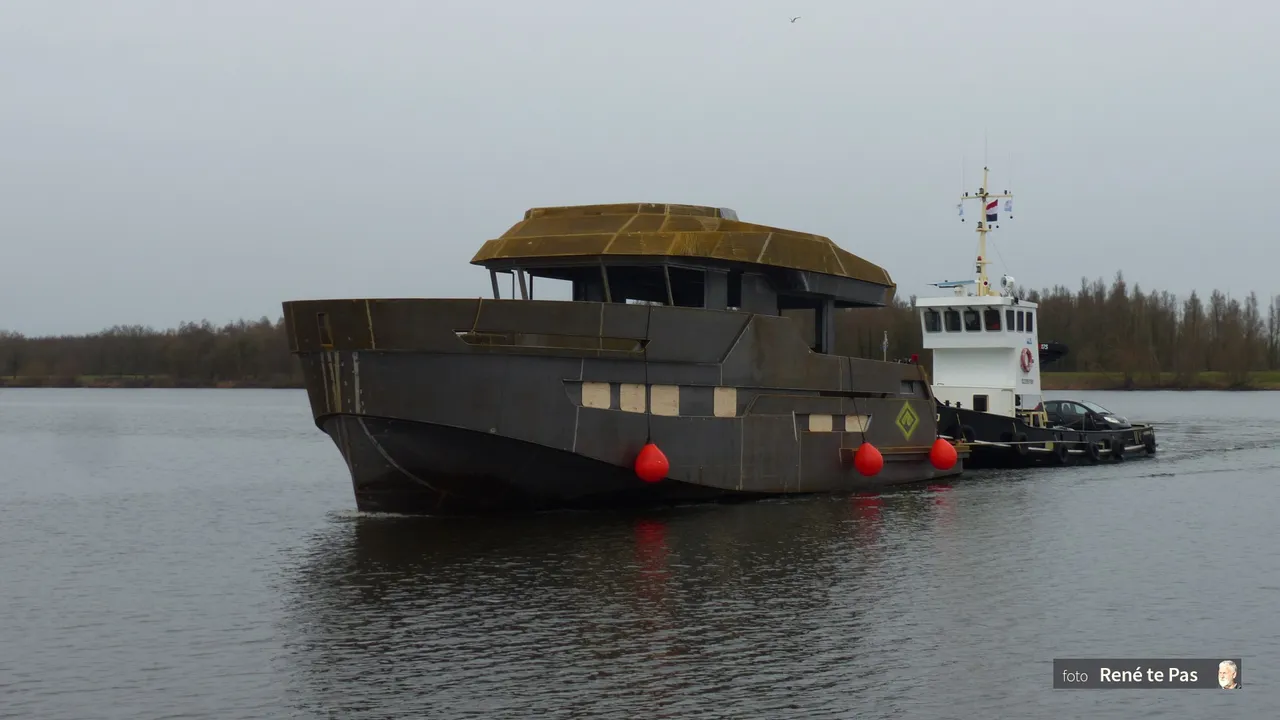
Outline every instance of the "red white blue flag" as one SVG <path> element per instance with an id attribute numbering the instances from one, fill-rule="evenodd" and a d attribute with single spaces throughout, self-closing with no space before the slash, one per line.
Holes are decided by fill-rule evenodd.
<path id="1" fill-rule="evenodd" d="M 999 201 L 997 200 L 991 200 L 986 206 L 986 221 L 991 222 L 997 221 L 997 213 Z"/>

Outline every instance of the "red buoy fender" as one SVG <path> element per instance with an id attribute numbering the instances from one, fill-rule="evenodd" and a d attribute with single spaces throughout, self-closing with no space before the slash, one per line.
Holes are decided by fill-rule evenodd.
<path id="1" fill-rule="evenodd" d="M 670 469 L 668 460 L 664 453 L 653 443 L 649 441 L 640 451 L 636 458 L 634 468 L 637 475 L 645 482 L 654 483 L 661 481 L 666 477 Z"/>
<path id="2" fill-rule="evenodd" d="M 881 471 L 884 463 L 883 457 L 879 450 L 869 443 L 863 442 L 858 448 L 854 455 L 854 465 L 858 472 L 865 476 L 871 476 L 875 475 Z"/>
<path id="3" fill-rule="evenodd" d="M 948 470 L 955 466 L 958 459 L 958 455 L 954 445 L 939 436 L 935 441 L 930 451 L 930 460 L 934 467 L 940 470 Z"/>

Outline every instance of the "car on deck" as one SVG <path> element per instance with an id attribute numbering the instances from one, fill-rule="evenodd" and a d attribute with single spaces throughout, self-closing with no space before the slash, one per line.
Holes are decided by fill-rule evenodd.
<path id="1" fill-rule="evenodd" d="M 1050 426 L 1086 431 L 1101 430 L 1118 430 L 1129 429 L 1133 426 L 1127 419 L 1094 402 L 1064 399 L 1044 401 L 1043 406 Z"/>

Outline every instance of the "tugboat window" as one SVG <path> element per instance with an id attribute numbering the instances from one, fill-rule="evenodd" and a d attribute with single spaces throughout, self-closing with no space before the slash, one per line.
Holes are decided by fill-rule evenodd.
<path id="1" fill-rule="evenodd" d="M 1033 313 L 1026 313 L 1027 317 L 1026 324 L 1026 331 L 1029 333 L 1033 332 L 1033 327 L 1034 317 Z"/>
<path id="2" fill-rule="evenodd" d="M 1001 331 L 1000 312 L 996 309 L 987 309 L 984 313 L 985 329 L 988 331 Z"/>
<path id="3" fill-rule="evenodd" d="M 1013 332 L 1015 329 L 1015 311 L 1011 310 L 1006 310 L 1006 327 L 1007 331 Z"/>
<path id="4" fill-rule="evenodd" d="M 1017 332 L 1024 332 L 1024 322 L 1025 312 L 1017 312 Z"/>
<path id="5" fill-rule="evenodd" d="M 973 410 L 980 412 L 988 412 L 988 395 L 973 395 Z"/>
<path id="6" fill-rule="evenodd" d="M 945 328 L 947 332 L 959 332 L 961 328 L 959 311 L 953 309 L 949 309 L 944 312 Z"/>
<path id="7" fill-rule="evenodd" d="M 977 331 L 981 331 L 982 327 L 978 311 L 970 309 L 964 312 L 964 323 L 966 331 L 974 332 Z"/>
<path id="8" fill-rule="evenodd" d="M 924 313 L 924 323 L 926 332 L 937 332 L 941 331 L 941 315 L 935 310 L 926 310 Z"/>

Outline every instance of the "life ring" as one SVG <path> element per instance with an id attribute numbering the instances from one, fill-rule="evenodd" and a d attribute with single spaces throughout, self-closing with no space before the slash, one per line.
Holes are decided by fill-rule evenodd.
<path id="1" fill-rule="evenodd" d="M 1034 363 L 1034 358 L 1030 349 L 1024 347 L 1021 353 L 1020 362 L 1021 368 L 1024 373 L 1029 373 Z"/>

